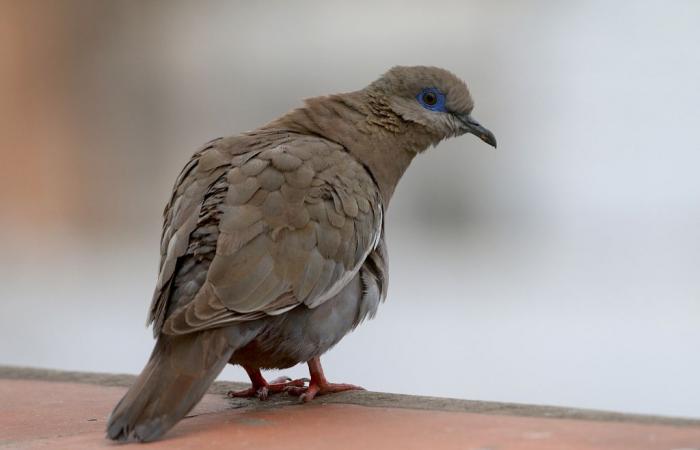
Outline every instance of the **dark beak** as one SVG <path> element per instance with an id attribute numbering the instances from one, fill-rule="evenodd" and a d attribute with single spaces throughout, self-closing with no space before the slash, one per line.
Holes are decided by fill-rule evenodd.
<path id="1" fill-rule="evenodd" d="M 462 123 L 466 133 L 470 133 L 478 137 L 483 141 L 495 148 L 497 147 L 496 139 L 493 133 L 484 127 L 477 121 L 468 114 L 462 114 L 457 116 Z"/>

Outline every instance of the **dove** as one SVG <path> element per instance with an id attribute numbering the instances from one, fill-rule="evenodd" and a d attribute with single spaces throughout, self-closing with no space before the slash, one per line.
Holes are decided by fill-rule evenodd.
<path id="1" fill-rule="evenodd" d="M 284 391 L 310 402 L 315 396 L 362 388 L 349 384 L 330 383 L 325 377 L 319 358 L 364 320 L 373 317 L 387 294 L 388 272 L 384 217 L 398 182 L 415 157 L 444 139 L 470 133 L 496 148 L 496 137 L 471 116 L 474 104 L 465 82 L 445 69 L 423 66 L 396 66 L 361 90 L 307 99 L 304 105 L 253 131 L 211 141 L 196 151 L 177 177 L 171 197 L 164 210 L 159 273 L 148 317 L 157 343 L 144 369 L 113 411 L 106 426 L 108 439 L 147 441 L 158 439 L 192 409 L 227 363 L 242 365 L 251 379 L 251 389 L 230 393 L 231 397 L 264 397 Z M 310 379 L 266 381 L 260 370 L 288 368 L 300 363 L 308 363 Z"/>

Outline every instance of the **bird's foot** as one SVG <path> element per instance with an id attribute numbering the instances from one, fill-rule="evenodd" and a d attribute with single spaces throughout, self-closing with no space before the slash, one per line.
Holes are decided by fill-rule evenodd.
<path id="1" fill-rule="evenodd" d="M 350 384 L 330 383 L 326 382 L 322 383 L 315 383 L 312 380 L 308 387 L 300 387 L 292 386 L 285 388 L 286 392 L 291 395 L 299 396 L 300 400 L 305 403 L 313 400 L 316 396 L 341 392 L 351 390 L 366 390 L 362 387 Z"/>
<path id="2" fill-rule="evenodd" d="M 260 400 L 267 400 L 270 394 L 274 394 L 284 392 L 288 389 L 297 388 L 295 389 L 304 388 L 309 379 L 307 378 L 302 378 L 293 380 L 289 377 L 284 376 L 275 379 L 270 382 L 260 385 L 254 385 L 246 389 L 238 391 L 229 391 L 226 396 L 233 398 L 251 398 L 256 397 Z"/>

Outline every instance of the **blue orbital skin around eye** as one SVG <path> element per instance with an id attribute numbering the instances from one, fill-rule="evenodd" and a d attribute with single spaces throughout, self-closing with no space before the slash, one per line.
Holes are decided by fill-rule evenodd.
<path id="1" fill-rule="evenodd" d="M 432 111 L 441 112 L 447 112 L 445 107 L 446 99 L 445 95 L 441 91 L 436 88 L 425 88 L 418 94 L 416 98 L 421 105 L 425 108 Z M 428 105 L 424 100 L 424 96 L 428 93 L 432 93 L 436 96 L 437 102 L 433 105 Z"/>

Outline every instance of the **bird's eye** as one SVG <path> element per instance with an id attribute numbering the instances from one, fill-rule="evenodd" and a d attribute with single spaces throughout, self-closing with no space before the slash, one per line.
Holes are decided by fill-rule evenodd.
<path id="1" fill-rule="evenodd" d="M 418 94 L 417 99 L 418 101 L 423 107 L 432 111 L 445 112 L 445 100 L 446 102 L 445 96 L 441 91 L 436 88 L 425 88 Z"/>

